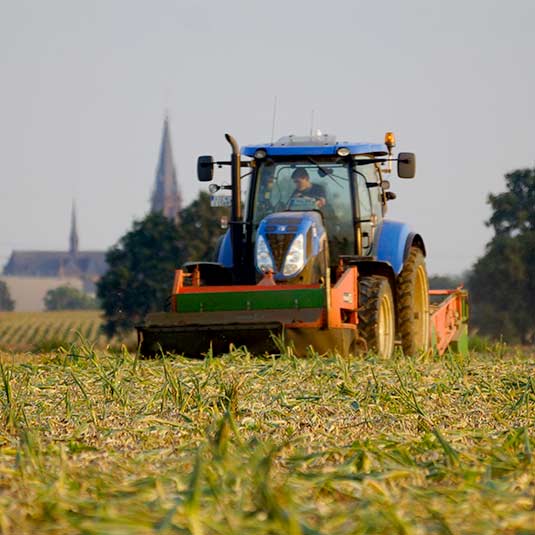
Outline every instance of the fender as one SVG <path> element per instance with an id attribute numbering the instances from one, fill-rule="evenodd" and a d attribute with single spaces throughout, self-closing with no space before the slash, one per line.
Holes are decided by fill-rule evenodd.
<path id="1" fill-rule="evenodd" d="M 412 245 L 418 246 L 422 251 L 425 257 L 426 253 L 425 246 L 422 238 L 419 234 L 412 232 L 410 228 L 407 224 L 395 221 L 384 220 L 377 229 L 373 247 L 373 255 L 377 257 L 377 260 L 389 263 L 397 276 L 401 271 L 410 249 Z"/>
<path id="2" fill-rule="evenodd" d="M 222 265 L 228 268 L 232 268 L 233 265 L 232 243 L 229 229 L 223 236 L 223 237 L 218 249 L 217 262 Z"/>
<path id="3" fill-rule="evenodd" d="M 353 259 L 350 257 L 345 257 L 348 265 L 357 266 L 359 276 L 381 275 L 389 280 L 393 292 L 395 288 L 396 276 L 390 263 L 388 262 L 376 260 L 374 257 L 354 257 Z M 394 293 L 394 299 L 396 299 L 395 292 Z"/>

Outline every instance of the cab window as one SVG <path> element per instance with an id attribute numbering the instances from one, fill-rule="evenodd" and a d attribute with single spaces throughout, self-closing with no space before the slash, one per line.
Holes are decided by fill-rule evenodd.
<path id="1" fill-rule="evenodd" d="M 371 202 L 370 189 L 368 188 L 366 179 L 361 173 L 356 173 L 356 191 L 357 197 L 356 201 L 357 215 L 358 219 L 365 220 L 370 220 L 372 213 L 372 206 Z"/>
<path id="2" fill-rule="evenodd" d="M 329 238 L 331 257 L 341 254 L 352 254 L 354 250 L 354 240 L 353 209 L 351 201 L 350 178 L 350 171 L 347 163 L 315 158 L 313 160 L 285 161 L 276 161 L 262 164 L 258 167 L 255 196 L 252 200 L 253 222 L 256 227 L 264 217 L 275 212 L 317 210 L 322 214 Z"/>
<path id="3" fill-rule="evenodd" d="M 364 181 L 368 183 L 367 187 L 369 192 L 369 196 L 371 204 L 371 213 L 381 218 L 383 214 L 383 205 L 382 190 L 380 186 L 381 182 L 381 178 L 380 173 L 377 168 L 376 164 L 371 163 L 367 164 L 355 165 L 355 173 Z M 366 160 L 368 158 L 360 157 L 356 160 L 361 162 Z M 370 187 L 371 184 L 376 184 L 376 186 Z"/>

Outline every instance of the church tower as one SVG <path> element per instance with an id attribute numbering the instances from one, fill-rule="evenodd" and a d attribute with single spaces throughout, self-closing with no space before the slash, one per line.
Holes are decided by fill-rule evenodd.
<path id="1" fill-rule="evenodd" d="M 77 255 L 79 248 L 79 240 L 77 231 L 76 216 L 75 205 L 74 200 L 72 205 L 71 220 L 71 225 L 69 241 L 69 251 L 70 255 L 74 257 Z"/>
<path id="2" fill-rule="evenodd" d="M 178 187 L 176 172 L 172 155 L 169 122 L 167 115 L 164 122 L 162 139 L 158 164 L 156 174 L 156 179 L 151 201 L 151 212 L 162 212 L 167 218 L 177 221 L 178 213 L 182 208 L 182 200 L 181 193 Z"/>

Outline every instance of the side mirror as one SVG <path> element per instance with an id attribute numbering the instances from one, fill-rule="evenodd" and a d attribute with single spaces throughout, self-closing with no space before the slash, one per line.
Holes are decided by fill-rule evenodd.
<path id="1" fill-rule="evenodd" d="M 208 182 L 212 181 L 213 177 L 213 157 L 209 155 L 198 156 L 197 170 L 198 180 L 202 182 Z"/>
<path id="2" fill-rule="evenodd" d="M 407 153 L 403 152 L 398 154 L 398 174 L 399 178 L 408 178 L 406 179 L 414 178 L 415 174 L 415 153 Z"/>

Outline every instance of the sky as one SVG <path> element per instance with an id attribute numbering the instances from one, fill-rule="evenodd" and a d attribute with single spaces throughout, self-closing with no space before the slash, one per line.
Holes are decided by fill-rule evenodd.
<path id="1" fill-rule="evenodd" d="M 462 274 L 483 254 L 492 234 L 484 222 L 490 217 L 487 194 L 505 191 L 504 175 L 515 169 L 535 166 L 533 142 L 535 80 L 533 27 L 535 4 L 532 0 L 427 0 L 381 1 L 342 0 L 332 3 L 316 0 L 257 1 L 129 0 L 0 0 L 0 267 L 6 263 L 12 250 L 67 250 L 71 207 L 75 200 L 81 250 L 103 250 L 112 246 L 149 210 L 164 119 L 169 114 L 173 152 L 184 200 L 189 204 L 205 186 L 196 180 L 196 158 L 202 154 L 213 154 L 218 160 L 229 156 L 224 134 L 229 131 L 241 145 L 271 141 L 276 98 L 275 136 L 308 134 L 312 127 L 351 141 L 382 142 L 386 130 L 396 133 L 398 150 L 416 152 L 417 171 L 415 180 L 389 179 L 398 198 L 389 202 L 389 218 L 408 222 L 426 242 L 428 271 L 433 274 Z"/>

